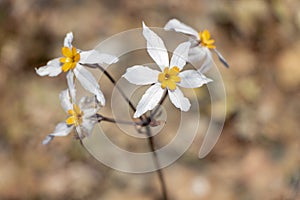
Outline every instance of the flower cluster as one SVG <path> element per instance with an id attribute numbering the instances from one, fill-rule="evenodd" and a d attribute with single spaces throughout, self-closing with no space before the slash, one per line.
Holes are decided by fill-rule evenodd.
<path id="1" fill-rule="evenodd" d="M 157 65 L 157 70 L 144 65 L 135 65 L 128 68 L 122 77 L 131 83 L 137 85 L 151 85 L 141 98 L 137 105 L 133 118 L 139 118 L 159 105 L 164 98 L 168 96 L 173 105 L 183 111 L 188 111 L 191 105 L 189 99 L 185 97 L 180 88 L 197 88 L 212 81 L 203 74 L 207 70 L 209 65 L 212 61 L 210 50 L 216 52 L 219 58 L 226 67 L 229 67 L 223 56 L 216 50 L 215 41 L 211 38 L 210 33 L 206 30 L 199 32 L 175 19 L 171 19 L 165 26 L 165 30 L 171 30 L 189 35 L 191 39 L 178 45 L 174 51 L 170 60 L 163 40 L 143 23 L 143 35 L 147 44 L 147 52 Z M 62 48 L 62 57 L 51 60 L 44 66 L 36 69 L 36 73 L 41 76 L 56 76 L 62 73 L 66 73 L 68 89 L 61 92 L 59 96 L 63 108 L 67 114 L 66 120 L 58 124 L 53 132 L 44 139 L 43 144 L 47 144 L 56 136 L 66 136 L 75 128 L 77 134 L 77 138 L 81 139 L 91 134 L 94 126 L 100 121 L 98 112 L 101 106 L 105 106 L 105 98 L 96 79 L 87 68 L 100 66 L 103 64 L 112 64 L 118 61 L 117 56 L 100 53 L 95 50 L 83 51 L 78 49 L 72 45 L 73 39 L 73 33 L 68 33 L 64 40 L 64 44 Z M 84 97 L 77 103 L 75 81 L 78 80 L 84 89 L 94 95 L 91 97 Z M 183 70 L 187 62 L 192 64 L 199 61 L 203 62 L 198 68 L 198 70 Z"/>
<path id="2" fill-rule="evenodd" d="M 60 95 L 61 105 L 68 114 L 69 116 L 65 121 L 58 124 L 55 129 L 54 132 L 48 135 L 43 142 L 43 144 L 47 144 L 56 136 L 67 136 L 75 126 L 76 129 L 78 139 L 81 139 L 90 134 L 97 121 L 96 114 L 99 109 L 98 103 L 103 106 L 105 105 L 105 99 L 103 94 L 97 81 L 90 71 L 86 70 L 84 66 L 92 66 L 88 64 L 111 64 L 117 62 L 118 58 L 112 55 L 100 53 L 94 50 L 85 51 L 77 50 L 72 44 L 73 36 L 72 32 L 67 34 L 64 40 L 64 45 L 62 48 L 62 57 L 53 59 L 48 62 L 47 65 L 36 69 L 36 73 L 41 76 L 45 76 L 47 75 L 51 77 L 59 75 L 61 73 L 65 72 L 68 86 L 68 89 L 61 92 Z M 80 101 L 79 105 L 76 104 L 76 95 L 75 80 L 78 80 L 81 84 L 83 88 L 95 95 L 95 98 L 83 97 Z M 90 105 L 93 100 L 95 104 L 95 108 Z M 86 108 L 88 104 L 90 107 Z"/>

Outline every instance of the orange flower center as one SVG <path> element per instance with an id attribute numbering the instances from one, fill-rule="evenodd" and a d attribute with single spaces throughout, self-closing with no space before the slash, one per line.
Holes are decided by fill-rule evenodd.
<path id="1" fill-rule="evenodd" d="M 213 49 L 217 47 L 214 44 L 215 40 L 211 39 L 211 36 L 209 31 L 207 30 L 203 30 L 205 31 L 199 32 L 200 43 L 201 45 L 210 49 Z"/>
<path id="2" fill-rule="evenodd" d="M 163 72 L 158 74 L 158 80 L 161 84 L 162 89 L 165 89 L 167 87 L 171 90 L 175 90 L 176 88 L 176 84 L 181 81 L 181 79 L 178 75 L 179 71 L 180 71 L 178 67 L 176 66 L 175 66 L 170 69 L 168 68 L 170 67 L 165 67 Z"/>
<path id="3" fill-rule="evenodd" d="M 74 69 L 76 67 L 77 61 L 78 63 L 80 59 L 80 55 L 77 51 L 75 47 L 71 47 L 73 48 L 71 49 L 67 47 L 63 47 L 62 49 L 62 53 L 64 57 L 60 58 L 60 62 L 63 63 L 62 68 L 63 71 L 66 72 L 70 70 L 70 69 Z"/>
<path id="4" fill-rule="evenodd" d="M 84 114 L 76 104 L 73 104 L 73 109 L 68 110 L 69 117 L 66 120 L 67 125 L 73 125 L 77 126 L 81 125 L 83 120 L 82 121 L 83 115 Z"/>

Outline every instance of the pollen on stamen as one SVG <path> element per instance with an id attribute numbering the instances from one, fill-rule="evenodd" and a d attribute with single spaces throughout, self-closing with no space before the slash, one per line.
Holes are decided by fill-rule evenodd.
<path id="1" fill-rule="evenodd" d="M 83 113 L 80 109 L 75 103 L 73 106 L 73 109 L 68 110 L 68 114 L 71 115 L 66 119 L 66 123 L 69 125 L 73 125 L 78 126 L 82 124 L 82 121 Z"/>
<path id="2" fill-rule="evenodd" d="M 213 49 L 217 47 L 214 44 L 215 40 L 211 39 L 211 36 L 209 31 L 207 30 L 203 30 L 205 31 L 199 32 L 200 43 L 201 45 L 210 49 Z"/>
<path id="3" fill-rule="evenodd" d="M 77 51 L 75 47 L 71 47 L 73 48 L 71 49 L 67 47 L 63 47 L 62 49 L 62 53 L 64 57 L 63 56 L 60 60 L 61 63 L 63 63 L 62 68 L 63 71 L 66 72 L 70 70 L 70 69 L 74 69 L 76 67 L 77 61 L 78 63 L 80 59 L 80 55 Z"/>
<path id="4" fill-rule="evenodd" d="M 168 87 L 168 89 L 173 90 L 175 90 L 177 85 L 177 83 L 181 81 L 181 79 L 178 75 L 179 71 L 179 68 L 175 66 L 170 69 L 168 68 L 170 67 L 166 67 L 163 72 L 158 75 L 158 80 L 161 84 L 162 89 L 164 89 Z"/>

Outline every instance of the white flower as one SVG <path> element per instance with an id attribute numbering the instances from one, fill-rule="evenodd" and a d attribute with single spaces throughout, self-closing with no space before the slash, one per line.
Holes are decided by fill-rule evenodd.
<path id="1" fill-rule="evenodd" d="M 229 67 L 226 60 L 216 48 L 214 44 L 215 40 L 211 39 L 210 33 L 208 30 L 204 30 L 200 32 L 197 31 L 191 27 L 183 23 L 176 19 L 170 19 L 163 29 L 168 30 L 173 30 L 190 36 L 191 38 L 190 43 L 191 41 L 191 48 L 189 52 L 189 56 L 188 61 L 193 64 L 197 66 L 201 66 L 199 70 L 201 72 L 205 72 L 209 69 L 212 64 L 212 56 L 210 50 L 214 50 L 214 51 L 217 55 L 220 61 L 227 67 Z"/>
<path id="2" fill-rule="evenodd" d="M 70 97 L 69 91 L 68 89 L 61 92 L 60 95 L 61 104 L 63 108 L 68 115 L 68 118 L 64 122 L 58 123 L 53 133 L 46 136 L 42 143 L 45 145 L 49 143 L 54 137 L 59 136 L 66 136 L 75 128 L 80 139 L 90 135 L 97 121 L 96 113 L 97 113 L 100 107 L 93 107 L 92 105 L 93 101 L 95 104 L 95 98 L 83 97 L 80 101 L 78 105 L 74 102 L 76 101 Z"/>
<path id="3" fill-rule="evenodd" d="M 188 111 L 191 105 L 188 99 L 186 98 L 178 87 L 179 86 L 187 88 L 192 88 L 201 87 L 202 85 L 212 81 L 196 70 L 188 70 L 181 72 L 186 63 L 190 46 L 190 42 L 185 42 L 179 45 L 175 50 L 171 59 L 170 64 L 167 50 L 161 38 L 152 31 L 143 23 L 143 34 L 147 42 L 147 49 L 148 53 L 157 64 L 161 71 L 150 69 L 149 67 L 138 65 L 128 68 L 126 72 L 123 76 L 125 78 L 131 83 L 138 85 L 144 85 L 153 84 L 145 93 L 142 97 L 137 106 L 137 110 L 134 114 L 134 118 L 139 117 L 146 112 L 153 109 L 159 102 L 165 92 L 167 92 L 172 103 L 178 108 L 183 111 Z"/>
<path id="4" fill-rule="evenodd" d="M 97 81 L 91 73 L 81 65 L 84 64 L 104 64 L 102 63 L 111 64 L 116 62 L 119 60 L 116 57 L 108 54 L 103 54 L 98 52 L 94 50 L 85 51 L 81 51 L 72 46 L 73 36 L 72 31 L 65 36 L 64 42 L 64 46 L 62 50 L 63 57 L 54 59 L 49 61 L 46 66 L 41 67 L 38 69 L 36 69 L 37 74 L 41 76 L 45 76 L 47 75 L 51 77 L 56 76 L 65 71 L 67 79 L 69 88 L 70 88 L 70 84 L 74 85 L 74 75 L 79 81 L 83 87 L 85 89 L 95 95 L 98 101 L 103 105 L 105 104 L 105 99 L 103 94 Z"/>

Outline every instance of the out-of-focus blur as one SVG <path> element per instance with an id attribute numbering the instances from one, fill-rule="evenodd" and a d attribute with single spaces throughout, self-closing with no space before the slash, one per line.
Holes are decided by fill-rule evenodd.
<path id="1" fill-rule="evenodd" d="M 299 123 L 300 115 L 300 2 L 296 0 L 281 1 L 277 0 L 251 0 L 231 1 L 189 0 L 185 1 L 173 0 L 159 1 L 135 0 L 131 1 L 119 0 L 86 1 L 81 0 L 0 0 L 0 89 L 1 93 L 0 106 L 0 199 L 89 199 L 93 200 L 128 199 L 160 199 L 161 193 L 156 173 L 137 175 L 121 173 L 106 167 L 92 157 L 72 136 L 57 138 L 48 146 L 41 146 L 42 139 L 53 130 L 57 123 L 66 117 L 60 105 L 58 93 L 67 86 L 63 75 L 55 78 L 41 77 L 35 74 L 34 68 L 45 65 L 48 60 L 60 56 L 63 38 L 67 32 L 74 31 L 76 47 L 86 50 L 93 48 L 99 42 L 112 35 L 129 29 L 141 27 L 141 22 L 145 21 L 148 26 L 163 27 L 168 20 L 174 17 L 199 30 L 208 29 L 216 41 L 217 48 L 227 60 L 231 67 L 226 69 L 216 60 L 223 77 L 227 95 L 227 116 L 224 129 L 220 139 L 210 154 L 202 160 L 197 158 L 200 143 L 197 139 L 191 147 L 176 163 L 164 169 L 170 199 L 209 200 L 260 200 L 300 199 L 300 156 L 300 127 Z M 130 145 L 130 141 L 123 140 L 123 146 Z"/>

